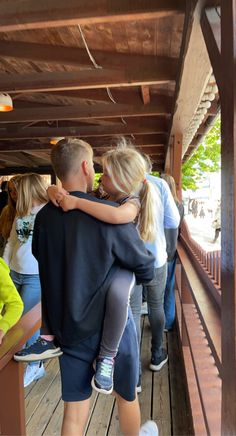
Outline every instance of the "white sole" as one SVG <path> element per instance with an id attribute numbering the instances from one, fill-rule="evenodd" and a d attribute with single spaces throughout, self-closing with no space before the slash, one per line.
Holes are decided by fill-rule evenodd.
<path id="1" fill-rule="evenodd" d="M 136 393 L 139 394 L 142 392 L 142 387 L 141 386 L 137 386 L 136 389 Z"/>
<path id="2" fill-rule="evenodd" d="M 159 365 L 155 365 L 151 363 L 149 366 L 150 370 L 155 371 L 160 371 L 162 367 L 166 364 L 168 360 L 168 355 L 165 360 L 162 361 Z"/>
<path id="3" fill-rule="evenodd" d="M 53 351 L 53 354 L 51 350 L 48 350 L 40 354 L 34 354 L 23 356 L 19 356 L 15 355 L 14 358 L 15 361 L 26 362 L 30 362 L 42 360 L 45 360 L 61 356 L 64 353 L 59 349 L 61 348 L 58 348 Z"/>
<path id="4" fill-rule="evenodd" d="M 109 391 L 99 388 L 95 385 L 94 378 L 93 376 L 91 383 L 92 386 L 94 390 L 95 390 L 100 393 L 102 393 L 106 395 L 108 395 L 112 393 L 113 391 L 113 385 L 112 387 Z"/>

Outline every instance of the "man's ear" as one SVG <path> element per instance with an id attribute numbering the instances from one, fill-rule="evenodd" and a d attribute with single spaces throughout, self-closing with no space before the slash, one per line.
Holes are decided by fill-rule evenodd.
<path id="1" fill-rule="evenodd" d="M 89 174 L 88 162 L 86 160 L 81 162 L 83 163 L 81 164 L 82 168 L 83 171 L 86 176 Z"/>

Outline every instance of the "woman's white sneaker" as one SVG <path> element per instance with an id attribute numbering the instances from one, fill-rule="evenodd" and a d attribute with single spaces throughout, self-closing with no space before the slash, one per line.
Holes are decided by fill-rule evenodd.
<path id="1" fill-rule="evenodd" d="M 144 424 L 142 425 L 140 429 L 139 436 L 158 436 L 159 433 L 157 425 L 154 421 L 149 420 Z"/>
<path id="2" fill-rule="evenodd" d="M 45 370 L 42 362 L 40 362 L 40 363 L 28 365 L 27 366 L 25 369 L 24 376 L 24 387 L 25 387 L 29 386 L 32 382 L 41 378 L 45 375 Z"/>

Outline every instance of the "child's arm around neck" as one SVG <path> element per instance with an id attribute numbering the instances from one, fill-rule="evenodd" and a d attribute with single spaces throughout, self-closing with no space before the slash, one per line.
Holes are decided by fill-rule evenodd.
<path id="1" fill-rule="evenodd" d="M 60 207 L 65 211 L 73 210 L 74 209 L 78 209 L 104 222 L 112 224 L 123 224 L 131 222 L 135 220 L 139 211 L 137 205 L 131 201 L 128 200 L 127 202 L 118 207 L 114 207 L 110 205 L 104 203 L 96 202 L 84 199 L 69 195 L 64 195 L 61 200 L 59 200 Z"/>

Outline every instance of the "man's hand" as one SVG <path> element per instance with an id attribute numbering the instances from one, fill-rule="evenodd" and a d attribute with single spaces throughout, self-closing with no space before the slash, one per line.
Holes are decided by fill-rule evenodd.
<path id="1" fill-rule="evenodd" d="M 4 338 L 5 334 L 1 329 L 0 332 L 0 345 L 2 344 L 3 336 Z"/>

